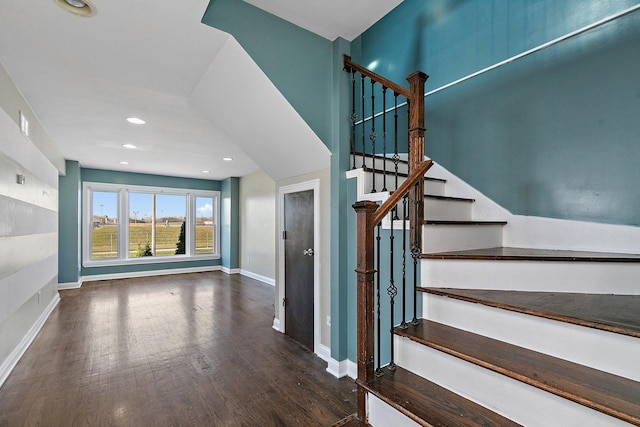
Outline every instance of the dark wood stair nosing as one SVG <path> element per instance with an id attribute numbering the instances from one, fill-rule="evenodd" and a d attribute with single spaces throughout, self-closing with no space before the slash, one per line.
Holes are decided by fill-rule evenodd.
<path id="1" fill-rule="evenodd" d="M 443 220 L 433 220 L 425 219 L 422 224 L 431 225 L 450 225 L 471 226 L 475 226 L 506 225 L 508 221 L 476 221 L 472 220 L 468 221 Z"/>
<path id="2" fill-rule="evenodd" d="M 640 426 L 640 403 L 636 400 L 640 393 L 640 382 L 629 379 L 504 342 L 421 318 L 419 324 L 405 329 L 395 328 L 393 332 L 397 335 L 524 383 L 619 419 Z M 422 332 L 425 328 L 431 329 L 428 333 Z M 630 399 L 625 392 L 633 395 Z"/>
<path id="3" fill-rule="evenodd" d="M 424 197 L 427 198 L 441 200 L 447 201 L 462 202 L 466 202 L 471 203 L 475 202 L 475 199 L 469 198 L 460 197 L 448 196 L 435 195 L 429 194 L 425 194 Z"/>
<path id="4" fill-rule="evenodd" d="M 386 160 L 393 161 L 392 157 L 387 157 L 379 155 L 375 155 L 367 153 L 356 152 L 352 152 L 349 154 L 356 156 L 379 159 L 380 160 Z M 398 159 L 399 164 L 400 163 L 407 164 L 408 166 L 408 160 Z"/>
<path id="5" fill-rule="evenodd" d="M 435 295 L 483 305 L 509 311 L 538 317 L 575 325 L 633 337 L 640 338 L 640 331 L 627 324 L 607 322 L 601 318 L 598 320 L 594 319 L 590 320 L 559 313 L 555 313 L 549 310 L 523 307 L 503 302 L 490 301 L 489 299 L 462 295 L 455 293 L 455 289 L 450 288 L 416 287 L 418 291 Z"/>
<path id="6" fill-rule="evenodd" d="M 508 261 L 534 261 L 557 262 L 595 262 L 636 263 L 640 263 L 640 257 L 636 254 L 608 253 L 581 251 L 559 250 L 548 250 L 532 248 L 521 248 L 498 247 L 494 248 L 488 248 L 471 250 L 451 251 L 423 254 L 422 258 L 437 259 L 467 260 Z M 505 253 L 494 253 L 500 249 Z"/>
<path id="7" fill-rule="evenodd" d="M 430 177 L 426 176 L 423 178 L 427 181 L 442 183 L 447 183 L 446 179 Z M 375 172 L 380 174 L 384 174 L 385 172 L 384 170 L 380 169 L 375 169 L 367 167 L 362 168 L 362 167 L 358 168 L 359 169 L 361 168 L 366 172 Z M 409 176 L 409 174 L 404 172 L 398 172 L 398 176 L 401 177 L 405 178 Z M 393 176 L 395 174 L 394 171 L 388 170 L 387 169 L 386 173 L 389 177 L 389 175 Z"/>
<path id="8" fill-rule="evenodd" d="M 489 425 L 514 426 L 520 425 L 493 411 L 458 394 L 401 367 L 396 367 L 392 372 L 385 366 L 382 377 L 378 377 L 368 384 L 356 381 L 361 386 L 387 404 L 404 415 L 423 426 L 444 425 L 462 425 L 466 426 L 487 425 L 486 421 L 493 422 Z M 485 422 L 476 424 L 477 419 L 483 420 Z M 407 389 L 415 394 L 408 396 Z M 447 424 L 441 424 L 446 417 Z M 452 416 L 456 416 L 456 420 L 451 420 Z M 400 381 L 396 387 L 398 376 Z M 456 408 L 456 411 L 452 411 L 452 407 Z M 463 424 L 457 424 L 462 420 Z"/>

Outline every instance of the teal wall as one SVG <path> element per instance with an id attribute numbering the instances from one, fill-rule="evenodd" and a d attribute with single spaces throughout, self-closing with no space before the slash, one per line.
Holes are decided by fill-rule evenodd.
<path id="1" fill-rule="evenodd" d="M 211 0 L 201 22 L 230 34 L 236 39 L 322 141 L 331 149 L 331 143 L 332 43 L 325 39 L 240 0 Z"/>
<path id="2" fill-rule="evenodd" d="M 347 231 L 348 214 L 352 211 L 349 205 L 353 202 L 348 195 L 348 188 L 345 171 L 349 169 L 350 157 L 350 147 L 343 141 L 349 141 L 350 135 L 350 118 L 351 111 L 349 91 L 350 84 L 346 74 L 341 67 L 343 54 L 350 54 L 350 43 L 338 37 L 333 43 L 332 92 L 332 118 L 331 199 L 331 281 L 330 285 L 331 293 L 331 356 L 336 360 L 343 360 L 347 358 L 349 345 L 347 330 L 349 314 L 353 309 L 348 300 L 348 277 L 353 274 L 353 270 L 347 261 L 347 253 L 349 245 L 349 237 Z"/>
<path id="3" fill-rule="evenodd" d="M 427 154 L 510 211 L 518 214 L 640 226 L 640 194 L 634 189 L 640 178 L 640 145 L 636 140 L 640 133 L 638 76 L 640 72 L 640 56 L 636 53 L 640 41 L 640 11 L 495 70 L 427 97 Z M 351 45 L 354 59 L 397 82 L 403 82 L 405 77 L 418 68 L 430 75 L 427 92 L 639 3 L 635 0 L 603 1 L 568 0 L 560 2 L 551 0 L 444 0 L 428 2 L 405 0 L 402 4 L 367 31 Z"/>
<path id="4" fill-rule="evenodd" d="M 59 178 L 59 194 L 58 229 L 59 233 L 58 246 L 58 283 L 78 283 L 80 272 L 81 242 L 80 210 L 81 196 L 81 177 L 80 166 L 77 161 L 72 161 L 66 160 L 66 175 Z"/>
<path id="5" fill-rule="evenodd" d="M 122 172 L 84 168 L 80 168 L 77 162 L 67 161 L 67 176 L 60 178 L 59 200 L 60 204 L 59 263 L 59 271 L 65 274 L 59 279 L 59 283 L 76 282 L 79 274 L 85 276 L 171 269 L 200 267 L 220 265 L 220 260 L 194 260 L 175 262 L 97 267 L 82 268 L 81 257 L 81 230 L 77 230 L 82 221 L 82 217 L 79 207 L 81 203 L 81 197 L 79 193 L 83 182 L 93 182 L 128 185 L 137 185 L 202 190 L 215 191 L 221 191 L 221 183 L 216 181 Z M 235 210 L 237 216 L 237 196 Z"/>
<path id="6" fill-rule="evenodd" d="M 237 269 L 240 267 L 239 260 L 239 234 L 240 236 L 239 227 L 240 223 L 239 212 L 239 185 L 240 179 L 236 177 L 231 177 L 222 181 L 221 186 L 221 254 L 222 266 L 231 269 Z M 254 214 L 259 216 L 259 212 Z"/>

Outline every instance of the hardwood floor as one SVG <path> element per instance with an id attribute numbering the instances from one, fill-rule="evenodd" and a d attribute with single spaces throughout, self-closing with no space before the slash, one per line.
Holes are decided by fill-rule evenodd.
<path id="1" fill-rule="evenodd" d="M 46 425 L 59 426 L 85 425 L 142 426 L 328 426 L 355 411 L 356 399 L 354 382 L 348 378 L 336 379 L 325 371 L 326 363 L 287 336 L 272 329 L 274 288 L 243 276 L 213 272 L 86 283 L 80 289 L 60 291 L 61 301 L 37 337 L 0 390 L 0 426 Z"/>

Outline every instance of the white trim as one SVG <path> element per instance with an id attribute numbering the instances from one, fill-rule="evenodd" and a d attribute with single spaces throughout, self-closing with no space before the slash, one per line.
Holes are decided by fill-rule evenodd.
<path id="1" fill-rule="evenodd" d="M 278 318 L 274 318 L 272 327 L 277 331 L 283 333 L 285 332 L 281 329 L 281 323 L 279 319 Z"/>
<path id="2" fill-rule="evenodd" d="M 16 365 L 34 340 L 50 315 L 57 305 L 60 300 L 60 295 L 56 292 L 54 296 L 48 305 L 38 318 L 18 345 L 10 354 L 0 366 L 0 387 L 2 386 Z"/>
<path id="3" fill-rule="evenodd" d="M 285 186 L 279 188 L 278 201 L 279 222 L 278 231 L 280 238 L 278 239 L 279 261 L 278 269 L 279 273 L 279 282 L 278 301 L 283 301 L 285 294 L 284 250 L 284 241 L 281 237 L 284 230 L 284 198 L 285 194 L 293 193 L 310 190 L 314 191 L 314 251 L 316 255 L 314 261 L 314 353 L 318 354 L 320 342 L 321 327 L 320 314 L 320 256 L 321 250 L 320 227 L 321 220 L 320 203 L 320 179 L 312 180 Z M 281 325 L 281 331 L 285 333 L 286 325 L 285 312 L 282 308 L 280 317 Z"/>
<path id="4" fill-rule="evenodd" d="M 58 283 L 58 290 L 75 289 L 79 289 L 82 285 L 82 280 L 79 278 L 77 282 L 72 282 Z"/>
<path id="5" fill-rule="evenodd" d="M 238 268 L 231 269 L 227 267 L 223 266 L 220 267 L 221 271 L 225 273 L 230 275 L 233 274 L 240 274 L 241 270 Z"/>
<path id="6" fill-rule="evenodd" d="M 86 268 L 123 265 L 153 264 L 157 263 L 220 259 L 220 225 L 219 220 L 221 212 L 220 190 L 203 190 L 168 187 L 144 186 L 139 185 L 104 183 L 85 181 L 82 186 L 82 200 L 81 205 L 83 209 L 82 222 L 82 266 Z M 129 250 L 129 195 L 137 192 L 167 195 L 185 196 L 185 214 L 186 230 L 185 255 L 174 255 L 158 257 L 130 257 Z M 118 258 L 112 259 L 92 259 L 91 254 L 91 240 L 93 225 L 93 192 L 102 192 L 114 192 L 117 198 L 118 252 Z M 195 209 L 195 204 L 198 197 L 212 198 L 214 206 L 213 223 L 212 227 L 216 238 L 214 245 L 214 253 L 208 254 L 196 254 L 194 239 L 196 214 Z"/>
<path id="7" fill-rule="evenodd" d="M 82 276 L 81 280 L 82 282 L 106 280 L 113 280 L 130 278 L 147 277 L 169 275 L 175 274 L 194 273 L 218 271 L 222 269 L 220 265 L 214 266 L 195 267 L 171 269 L 139 271 L 94 275 Z"/>
<path id="8" fill-rule="evenodd" d="M 521 53 L 511 57 L 468 75 L 446 84 L 425 93 L 423 97 L 427 97 L 441 91 L 458 84 L 505 65 L 562 42 L 615 20 L 637 11 L 640 10 L 640 4 L 631 7 L 573 31 Z M 372 115 L 355 123 L 356 126 L 372 119 Z M 408 102 L 403 102 L 397 105 L 398 108 L 405 106 Z M 378 112 L 373 117 L 381 116 L 384 112 Z M 395 107 L 386 110 L 387 113 L 393 111 Z"/>
<path id="9" fill-rule="evenodd" d="M 340 361 L 332 358 L 330 352 L 331 352 L 330 348 L 322 344 L 318 345 L 318 351 L 316 354 L 322 359 L 327 362 L 327 366 L 326 371 L 332 375 L 337 378 L 341 378 L 345 376 L 349 375 L 349 360 L 347 359 Z M 355 368 L 354 372 L 358 371 Z"/>
<path id="10" fill-rule="evenodd" d="M 240 274 L 247 277 L 257 280 L 269 285 L 274 286 L 275 286 L 275 279 L 274 279 L 254 273 L 243 269 L 240 269 Z"/>
<path id="11" fill-rule="evenodd" d="M 348 359 L 345 360 L 340 363 L 345 362 L 347 374 L 350 378 L 355 379 L 357 378 L 357 363 L 352 361 Z"/>

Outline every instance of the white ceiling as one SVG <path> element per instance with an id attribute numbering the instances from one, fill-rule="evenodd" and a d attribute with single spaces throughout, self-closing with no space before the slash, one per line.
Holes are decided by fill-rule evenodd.
<path id="1" fill-rule="evenodd" d="M 307 141 L 324 160 L 317 165 L 328 164 L 329 152 L 231 36 L 200 23 L 209 0 L 194 0 L 178 2 L 150 0 L 92 0 L 98 14 L 89 18 L 75 16 L 59 8 L 53 0 L 33 1 L 3 0 L 0 15 L 0 59 L 64 158 L 79 161 L 83 167 L 212 179 L 241 176 L 262 168 L 275 179 L 287 177 L 313 166 L 301 164 L 289 169 L 280 165 L 282 158 L 273 154 L 293 147 L 280 144 L 284 132 Z M 250 0 L 256 5 L 330 39 L 338 35 L 351 40 L 400 1 L 368 0 L 333 1 Z M 245 114 L 242 99 L 234 106 L 224 91 L 244 81 L 227 61 L 239 61 L 247 72 L 253 73 L 257 86 L 244 96 L 260 96 L 258 103 L 272 112 L 272 126 L 264 125 L 259 133 L 238 122 L 237 118 Z M 132 116 L 143 118 L 147 125 L 131 125 L 124 120 Z M 357 20 L 345 25 L 344 15 L 357 16 Z M 121 146 L 127 143 L 135 144 L 139 149 L 129 150 Z M 233 162 L 223 162 L 222 157 L 233 157 Z M 378 12 L 359 13 L 360 8 Z"/>

